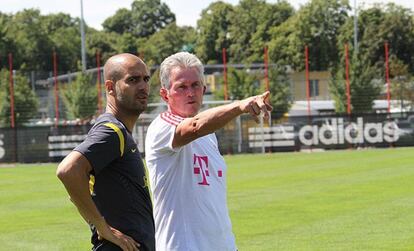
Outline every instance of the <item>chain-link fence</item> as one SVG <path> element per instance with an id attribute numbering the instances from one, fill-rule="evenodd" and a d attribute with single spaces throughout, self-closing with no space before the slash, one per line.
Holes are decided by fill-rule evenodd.
<path id="1" fill-rule="evenodd" d="M 247 115 L 243 115 L 216 132 L 220 151 L 224 154 L 293 151 L 310 151 L 318 149 L 340 149 L 376 147 L 414 146 L 414 112 L 409 113 L 387 114 L 364 114 L 348 116 L 304 116 L 286 117 L 275 119 L 258 124 Z M 0 129 L 0 162 L 54 162 L 59 161 L 65 156 L 78 144 L 85 138 L 88 131 L 92 125 L 89 123 L 84 125 L 39 126 L 35 127 L 6 128 Z M 154 116 L 150 115 L 144 115 L 138 121 L 133 131 L 133 135 L 141 152 L 145 155 L 144 149 L 146 131 Z"/>
<path id="2" fill-rule="evenodd" d="M 274 108 L 271 124 L 264 122 L 262 126 L 245 116 L 238 118 L 216 133 L 223 154 L 280 151 L 294 151 L 319 148 L 327 149 L 350 148 L 372 146 L 380 147 L 406 145 L 413 145 L 414 115 L 413 117 L 414 82 L 408 77 L 397 77 L 386 83 L 383 76 L 378 75 L 366 89 L 354 90 L 350 93 L 351 112 L 347 114 L 345 86 L 347 79 L 335 79 L 330 72 L 295 72 L 286 67 L 282 68 L 271 64 L 267 76 L 264 64 L 240 65 L 227 65 L 227 83 L 223 75 L 223 65 L 206 65 L 205 70 L 205 82 L 207 86 L 205 101 L 210 104 L 204 108 L 260 93 L 265 90 L 266 81 L 270 81 L 271 101 Z M 105 98 L 102 67 L 81 72 L 46 72 L 2 71 L 0 77 L 1 90 L 0 115 L 0 162 L 39 162 L 58 161 L 83 139 L 94 120 L 105 108 Z M 154 117 L 165 109 L 165 104 L 160 103 L 158 92 L 159 88 L 157 67 L 152 67 L 151 105 L 139 121 L 134 131 L 138 143 L 142 152 L 147 127 Z M 370 99 L 370 107 L 362 112 L 353 109 Z M 228 101 L 219 102 L 224 96 L 225 84 L 228 92 Z M 16 123 L 12 126 L 12 113 Z M 371 93 L 373 85 L 377 90 Z M 13 97 L 14 107 L 10 106 Z"/>

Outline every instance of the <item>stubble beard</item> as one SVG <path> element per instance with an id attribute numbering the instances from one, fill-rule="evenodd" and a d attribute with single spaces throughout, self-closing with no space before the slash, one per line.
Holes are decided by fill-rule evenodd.
<path id="1" fill-rule="evenodd" d="M 125 97 L 118 93 L 117 94 L 118 105 L 119 104 L 123 111 L 127 112 L 128 114 L 135 115 L 139 116 L 142 112 L 144 112 L 147 107 L 147 103 L 143 104 L 139 102 L 135 102 L 134 98 L 132 97 Z"/>

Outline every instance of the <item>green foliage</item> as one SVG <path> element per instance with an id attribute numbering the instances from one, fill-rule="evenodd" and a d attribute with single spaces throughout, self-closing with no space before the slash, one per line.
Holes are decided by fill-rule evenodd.
<path id="1" fill-rule="evenodd" d="M 296 70 L 300 71 L 305 68 L 304 57 L 305 44 L 309 49 L 310 69 L 315 71 L 326 70 L 334 64 L 338 60 L 337 35 L 341 27 L 345 23 L 347 16 L 347 12 L 349 9 L 348 1 L 344 0 L 312 0 L 301 8 L 296 14 L 281 25 L 271 30 L 272 39 L 269 45 L 269 56 L 277 63 L 283 65 L 290 65 Z"/>
<path id="2" fill-rule="evenodd" d="M 2 56 L 1 55 L 0 61 L 1 65 L 6 65 L 7 63 L 6 55 L 10 52 L 15 50 L 15 48 L 13 40 L 12 35 L 9 31 L 9 24 L 12 17 L 6 14 L 4 14 L 0 12 L 0 52 Z"/>
<path id="3" fill-rule="evenodd" d="M 414 20 L 410 11 L 394 4 L 389 4 L 385 6 L 377 5 L 368 9 L 361 10 L 358 17 L 358 52 L 349 41 L 353 41 L 353 17 L 350 17 L 341 29 L 338 39 L 339 54 L 341 59 L 334 68 L 339 70 L 332 70 L 335 77 L 330 83 L 330 89 L 336 102 L 336 112 L 346 112 L 345 71 L 341 65 L 345 60 L 343 46 L 346 42 L 350 44 L 350 54 L 353 55 L 350 63 L 351 95 L 352 112 L 358 113 L 372 111 L 372 101 L 378 98 L 381 90 L 385 91 L 384 85 L 385 81 L 383 78 L 385 69 L 385 63 L 384 44 L 387 40 L 389 44 L 390 66 L 394 64 L 391 76 L 400 74 L 407 75 L 408 68 L 403 74 L 401 71 L 404 64 L 413 69 L 413 60 L 414 48 L 411 46 L 414 42 Z M 407 90 L 408 94 L 410 88 L 407 84 Z M 395 95 L 396 88 L 392 88 Z M 398 93 L 402 88 L 398 87 Z"/>
<path id="4" fill-rule="evenodd" d="M 197 23 L 198 32 L 196 53 L 202 61 L 208 64 L 217 63 L 222 63 L 222 48 L 227 48 L 230 46 L 229 35 L 229 29 L 231 25 L 231 17 L 234 10 L 233 6 L 224 2 L 218 1 L 210 4 L 207 8 L 202 11 L 201 16 Z"/>
<path id="5" fill-rule="evenodd" d="M 392 56 L 389 61 L 389 69 L 391 92 L 391 98 L 395 100 L 400 100 L 400 104 L 403 109 L 407 105 L 413 105 L 414 99 L 414 82 L 411 76 L 408 71 L 408 65 L 405 64 L 400 60 L 394 56 Z M 406 100 L 410 103 L 405 103 Z"/>
<path id="6" fill-rule="evenodd" d="M 191 38 L 195 37 L 195 32 L 193 28 L 189 27 L 179 27 L 174 23 L 172 23 L 151 36 L 148 39 L 145 43 L 141 43 L 139 50 L 140 53 L 143 53 L 145 59 L 148 65 L 159 64 L 167 57 L 174 53 L 180 51 L 186 43 L 185 38 Z"/>
<path id="7" fill-rule="evenodd" d="M 241 100 L 261 93 L 263 89 L 262 84 L 263 78 L 263 74 L 259 71 L 255 70 L 251 70 L 248 68 L 240 69 L 232 68 L 228 68 L 227 73 L 227 93 L 230 100 Z M 218 82 L 222 83 L 219 90 L 217 90 L 214 94 L 215 99 L 220 100 L 224 99 L 224 78 L 218 78 Z"/>
<path id="8" fill-rule="evenodd" d="M 16 13 L 7 25 L 8 32 L 12 37 L 15 44 L 16 51 L 13 54 L 15 65 L 21 65 L 24 63 L 26 66 L 26 70 L 38 70 L 53 69 L 52 64 L 53 42 L 45 30 L 41 28 L 42 17 L 39 10 L 31 9 L 26 9 Z"/>
<path id="9" fill-rule="evenodd" d="M 118 9 L 114 15 L 106 19 L 102 24 L 103 27 L 106 32 L 113 32 L 119 34 L 128 33 L 132 33 L 132 15 L 131 11 L 125 8 L 120 8 L 122 9 Z"/>
<path id="10" fill-rule="evenodd" d="M 94 115 L 96 111 L 97 107 L 97 91 L 95 85 L 93 85 L 92 76 L 87 74 L 79 73 L 75 81 L 67 84 L 63 89 L 63 100 L 68 112 L 68 117 L 71 119 L 88 119 Z"/>
<path id="11" fill-rule="evenodd" d="M 78 70 L 76 66 L 79 57 L 79 53 L 81 49 L 81 40 L 79 30 L 79 19 L 72 18 L 67 14 L 61 13 L 53 14 L 42 16 L 42 20 L 40 24 L 42 29 L 49 37 L 53 46 L 53 50 L 57 52 L 58 70 L 63 72 L 70 71 L 74 71 Z M 50 50 L 49 53 L 49 60 L 51 60 Z"/>
<path id="12" fill-rule="evenodd" d="M 159 0 L 135 0 L 132 4 L 132 33 L 137 36 L 142 37 L 147 37 L 153 34 L 169 24 L 175 22 L 175 15 L 171 11 L 166 3 L 163 3 Z"/>
<path id="13" fill-rule="evenodd" d="M 414 44 L 414 19 L 412 14 L 409 10 L 394 4 L 387 4 L 386 6 L 378 5 L 368 9 L 360 10 L 358 18 L 358 53 L 366 60 L 365 64 L 375 65 L 377 64 L 383 67 L 385 61 L 384 44 L 387 40 L 389 44 L 389 56 L 394 55 L 408 65 L 411 72 L 414 71 L 414 47 L 411 45 Z M 350 17 L 344 25 L 338 35 L 338 48 L 343 48 L 344 43 L 349 43 L 353 41 L 354 31 L 353 22 L 353 17 Z M 352 45 L 350 49 L 351 54 L 355 51 Z M 338 50 L 343 58 L 343 50 Z"/>
<path id="14" fill-rule="evenodd" d="M 270 40 L 269 28 L 273 26 L 277 26 L 281 24 L 293 14 L 293 8 L 285 1 L 278 2 L 274 5 L 266 3 L 264 0 L 242 0 L 235 8 L 230 18 L 232 23 L 231 27 L 229 28 L 231 41 L 230 50 L 232 62 L 254 62 L 261 61 L 263 53 L 263 48 L 265 43 Z"/>
<path id="15" fill-rule="evenodd" d="M 378 98 L 384 83 L 382 79 L 378 79 L 377 76 L 381 76 L 378 68 L 365 63 L 366 59 L 354 56 L 350 62 L 350 70 L 349 74 L 350 78 L 350 92 L 351 98 L 350 100 L 352 113 L 364 113 L 371 112 L 373 107 L 373 101 Z M 346 75 L 344 67 L 334 70 L 333 78 L 329 82 L 331 93 L 335 101 L 335 108 L 337 113 L 345 113 L 347 109 L 346 82 Z"/>
<path id="16" fill-rule="evenodd" d="M 115 33 L 107 33 L 91 30 L 86 38 L 86 44 L 89 49 L 87 52 L 88 56 L 88 65 L 91 66 L 91 65 L 96 66 L 96 52 L 99 51 L 101 55 L 101 61 L 104 62 L 112 55 L 116 54 L 117 50 L 116 49 L 119 37 L 122 36 Z"/>
<path id="17" fill-rule="evenodd" d="M 228 73 L 228 95 L 231 100 L 239 100 L 255 95 L 260 94 L 262 74 L 256 71 L 250 71 L 248 68 L 244 69 L 239 69 L 229 68 Z"/>
<path id="18" fill-rule="evenodd" d="M 175 22 L 175 15 L 170 10 L 167 4 L 163 3 L 159 0 L 134 0 L 131 5 L 131 10 L 125 9 L 119 9 L 114 16 L 110 17 L 104 21 L 103 26 L 107 32 L 115 32 L 119 34 L 130 33 L 137 37 L 148 37 L 171 23 Z"/>
<path id="19" fill-rule="evenodd" d="M 28 79 L 18 73 L 13 75 L 14 107 L 15 124 L 19 126 L 27 122 L 31 119 L 36 117 L 37 113 L 38 105 L 38 101 L 37 97 L 30 87 Z M 0 121 L 2 124 L 2 126 L 11 126 L 11 98 L 9 84 L 9 71 L 3 69 L 0 72 Z"/>
<path id="20" fill-rule="evenodd" d="M 154 72 L 152 74 L 149 82 L 150 88 L 149 103 L 157 103 L 161 102 L 161 98 L 160 97 L 159 92 L 161 85 L 159 75 L 159 68 Z M 148 107 L 147 110 L 149 109 L 153 109 L 150 107 Z"/>
<path id="21" fill-rule="evenodd" d="M 230 68 L 228 71 L 228 95 L 231 100 L 241 100 L 251 96 L 260 94 L 266 91 L 266 85 L 263 72 L 256 70 Z M 284 67 L 274 67 L 269 70 L 269 80 L 270 102 L 273 107 L 273 113 L 277 116 L 281 116 L 289 110 L 291 106 L 291 102 L 290 83 Z M 217 80 L 221 85 L 220 89 L 213 94 L 216 100 L 224 100 L 224 85 L 223 76 Z"/>
<path id="22" fill-rule="evenodd" d="M 269 73 L 269 78 L 270 98 L 270 102 L 273 107 L 273 111 L 277 116 L 281 116 L 285 113 L 288 112 L 291 106 L 291 100 L 290 83 L 286 71 L 283 67 L 276 66 L 275 68 L 270 68 Z"/>
<path id="23" fill-rule="evenodd" d="M 241 100 L 245 98 L 263 93 L 266 88 L 263 72 L 256 70 L 230 68 L 228 71 L 228 95 L 231 100 Z M 269 86 L 271 94 L 270 97 L 270 102 L 273 107 L 273 111 L 278 116 L 282 115 L 289 110 L 291 105 L 290 92 L 290 84 L 285 70 L 280 67 L 275 67 L 270 69 L 269 74 Z M 215 99 L 224 99 L 224 86 L 222 83 L 221 89 L 214 93 Z M 222 77 L 219 82 L 223 81 Z"/>
<path id="24" fill-rule="evenodd" d="M 273 27 L 277 27 L 283 23 L 287 20 L 294 14 L 294 10 L 292 6 L 288 2 L 284 1 L 279 1 L 274 4 L 267 4 L 263 11 L 265 12 L 260 15 L 259 24 L 250 39 L 250 47 L 251 55 L 247 58 L 247 62 L 262 62 L 263 56 L 263 49 L 271 39 L 271 34 L 270 32 Z"/>

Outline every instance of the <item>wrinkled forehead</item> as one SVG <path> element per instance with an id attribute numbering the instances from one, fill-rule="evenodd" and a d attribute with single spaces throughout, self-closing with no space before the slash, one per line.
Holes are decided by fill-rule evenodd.
<path id="1" fill-rule="evenodd" d="M 173 67 L 170 72 L 170 82 L 171 84 L 178 83 L 189 83 L 198 82 L 202 83 L 202 77 L 197 68 L 195 67 L 182 67 L 176 66 L 178 67 Z"/>

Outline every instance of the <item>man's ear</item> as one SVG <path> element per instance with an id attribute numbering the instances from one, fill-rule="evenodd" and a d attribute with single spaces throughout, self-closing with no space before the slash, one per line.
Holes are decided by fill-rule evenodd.
<path id="1" fill-rule="evenodd" d="M 159 93 L 163 100 L 167 103 L 168 103 L 168 92 L 165 88 L 161 87 Z"/>
<path id="2" fill-rule="evenodd" d="M 206 86 L 204 84 L 203 86 L 203 96 L 205 94 L 206 90 Z"/>
<path id="3" fill-rule="evenodd" d="M 115 83 L 111 80 L 106 80 L 105 82 L 105 86 L 106 92 L 110 95 L 115 95 Z"/>

